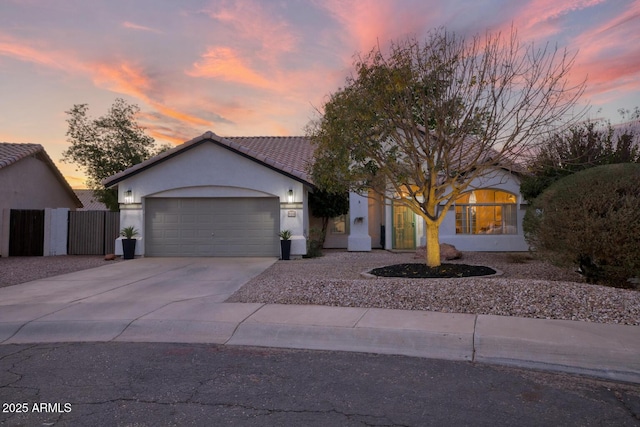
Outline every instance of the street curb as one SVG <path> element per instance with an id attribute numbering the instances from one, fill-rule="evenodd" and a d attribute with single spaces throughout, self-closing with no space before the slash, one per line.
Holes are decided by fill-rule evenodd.
<path id="1" fill-rule="evenodd" d="M 313 306 L 290 306 L 266 305 L 240 324 L 233 335 L 225 344 L 302 349 L 348 351 L 401 355 L 461 361 L 572 373 L 625 382 L 640 383 L 640 329 L 629 325 L 613 325 L 574 321 L 521 318 L 502 316 L 459 314 L 381 309 L 367 309 L 355 323 L 327 325 L 316 321 L 312 316 L 307 320 L 296 318 L 301 310 L 314 310 Z"/>

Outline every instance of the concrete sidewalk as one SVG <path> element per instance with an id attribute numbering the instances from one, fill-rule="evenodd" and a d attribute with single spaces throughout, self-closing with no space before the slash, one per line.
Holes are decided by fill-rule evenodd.
<path id="1" fill-rule="evenodd" d="M 640 327 L 634 326 L 482 315 L 340 307 L 224 303 L 228 296 L 248 280 L 273 264 L 275 259 L 210 260 L 184 259 L 171 260 L 140 259 L 0 289 L 0 344 L 89 341 L 207 343 L 380 353 L 506 365 L 583 374 L 609 379 L 640 383 Z"/>
<path id="2" fill-rule="evenodd" d="M 0 319 L 0 338 L 2 344 L 91 341 L 206 343 L 379 353 L 507 365 L 590 375 L 608 379 L 640 383 L 640 328 L 633 326 L 597 324 L 584 322 L 517 318 L 496 316 L 377 309 L 312 306 L 247 304 L 209 302 L 205 299 L 184 301 L 166 305 L 136 318 L 114 318 L 101 311 L 99 306 L 75 307 L 85 313 L 94 312 L 93 316 L 77 316 L 78 310 L 56 310 L 56 303 L 22 308 L 43 312 L 53 310 L 52 314 L 29 320 L 7 321 L 7 307 L 3 307 Z"/>

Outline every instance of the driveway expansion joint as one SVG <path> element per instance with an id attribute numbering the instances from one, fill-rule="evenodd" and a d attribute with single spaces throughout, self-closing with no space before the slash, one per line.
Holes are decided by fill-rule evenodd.
<path id="1" fill-rule="evenodd" d="M 241 320 L 236 324 L 231 334 L 227 340 L 225 340 L 224 345 L 228 345 L 229 341 L 233 339 L 237 332 L 239 327 L 248 319 L 251 317 L 265 306 L 267 305 L 265 304 L 261 304 L 260 306 L 256 308 L 257 309 L 253 311 L 247 315 Z"/>
<path id="2" fill-rule="evenodd" d="M 472 347 L 471 362 L 475 362 L 476 360 L 476 343 L 477 327 L 478 315 L 475 315 L 474 318 L 473 326 L 472 341 Z"/>

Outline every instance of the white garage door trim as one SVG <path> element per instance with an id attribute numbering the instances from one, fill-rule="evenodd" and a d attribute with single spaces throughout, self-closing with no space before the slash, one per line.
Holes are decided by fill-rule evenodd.
<path id="1" fill-rule="evenodd" d="M 252 198 L 148 198 L 145 202 L 145 256 L 176 256 L 180 257 L 213 256 L 279 256 L 280 249 L 278 236 L 279 226 L 279 199 L 270 197 L 256 197 Z"/>

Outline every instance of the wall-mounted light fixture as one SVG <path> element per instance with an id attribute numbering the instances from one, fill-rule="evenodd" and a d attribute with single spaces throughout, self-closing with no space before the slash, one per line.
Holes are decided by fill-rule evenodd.
<path id="1" fill-rule="evenodd" d="M 294 201 L 294 193 L 292 188 L 291 187 L 288 191 L 287 195 L 288 203 L 293 203 Z"/>
<path id="2" fill-rule="evenodd" d="M 124 203 L 127 204 L 131 204 L 134 202 L 132 190 L 130 189 L 128 189 L 124 194 Z"/>

